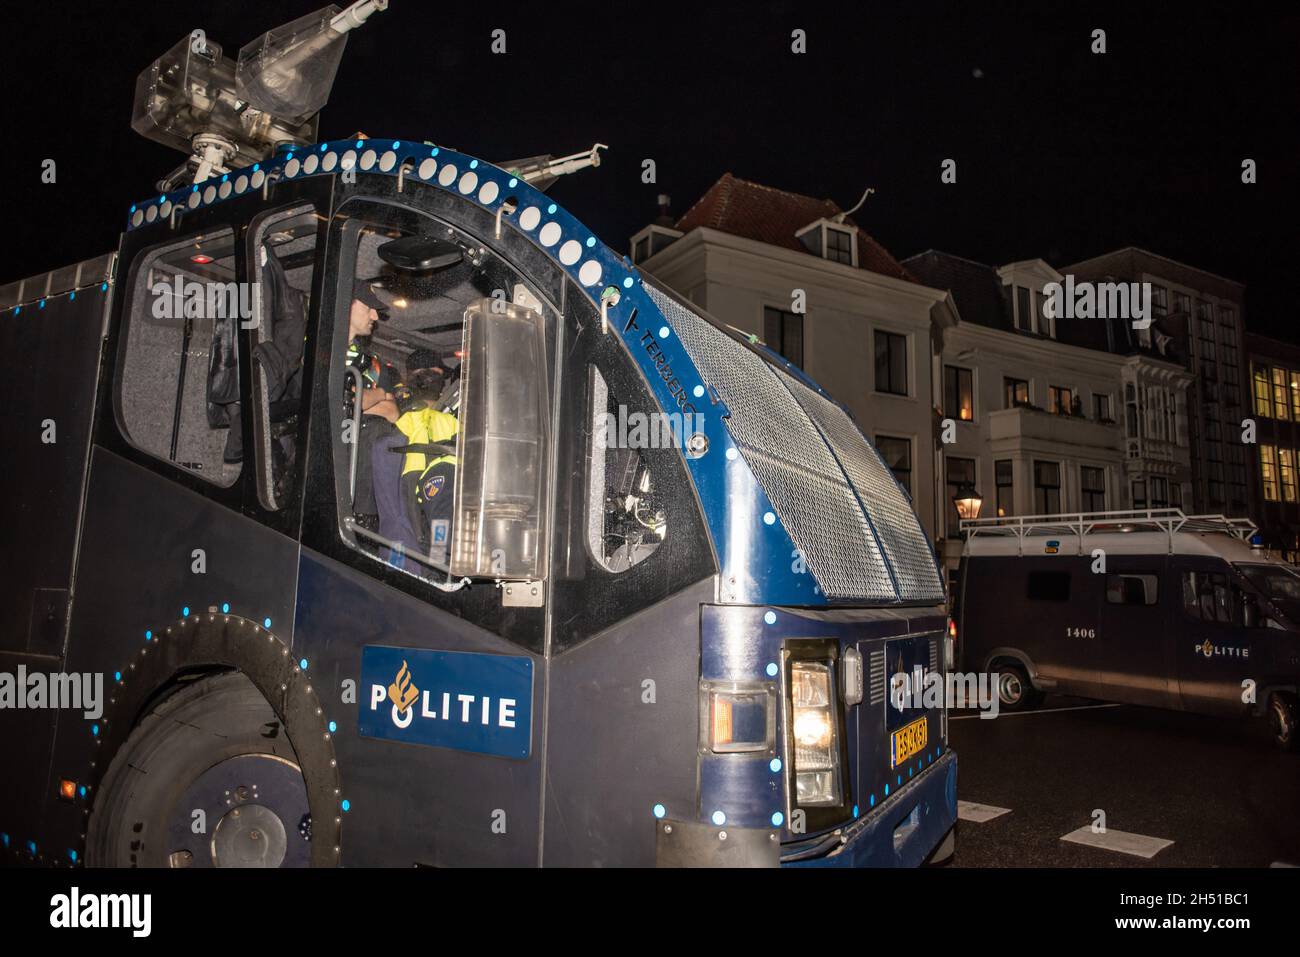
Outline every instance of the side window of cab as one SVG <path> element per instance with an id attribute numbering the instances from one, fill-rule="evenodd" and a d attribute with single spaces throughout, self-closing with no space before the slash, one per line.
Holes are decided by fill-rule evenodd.
<path id="1" fill-rule="evenodd" d="M 232 486 L 240 474 L 244 453 L 241 440 L 237 324 L 248 315 L 247 296 L 237 281 L 235 233 L 228 227 L 220 227 L 146 250 L 133 270 L 124 317 L 123 343 L 118 360 L 116 407 L 118 426 L 131 446 L 220 487 Z"/>
<path id="2" fill-rule="evenodd" d="M 545 577 L 550 408 L 546 332 L 556 315 L 512 265 L 446 223 L 402 206 L 353 200 L 337 216 L 333 228 L 340 251 L 330 378 L 333 394 L 332 427 L 339 533 L 347 544 L 377 561 L 437 585 L 450 587 L 464 578 L 535 581 Z"/>

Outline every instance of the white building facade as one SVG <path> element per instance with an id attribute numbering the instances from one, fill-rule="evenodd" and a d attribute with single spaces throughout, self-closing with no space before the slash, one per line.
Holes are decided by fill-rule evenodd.
<path id="1" fill-rule="evenodd" d="M 1062 275 L 1040 259 L 994 268 L 932 251 L 900 263 L 842 215 L 833 204 L 727 177 L 671 227 L 662 223 L 643 230 L 632 239 L 634 264 L 720 321 L 761 340 L 802 368 L 852 413 L 911 496 L 922 523 L 951 568 L 961 548 L 953 496 L 972 487 L 983 497 L 982 516 L 1181 505 L 1191 482 L 1186 396 L 1192 377 L 1179 363 L 1145 348 L 1118 350 L 1100 327 L 1072 330 L 1069 321 L 1045 316 L 1044 287 Z"/>

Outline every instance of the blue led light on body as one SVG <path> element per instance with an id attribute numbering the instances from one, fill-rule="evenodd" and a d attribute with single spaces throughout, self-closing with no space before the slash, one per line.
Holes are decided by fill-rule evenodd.
<path id="1" fill-rule="evenodd" d="M 664 805 L 658 803 L 653 806 L 652 811 L 653 815 L 658 819 L 662 819 L 666 814 L 666 809 Z"/>
<path id="2" fill-rule="evenodd" d="M 726 814 L 721 810 L 715 810 L 710 818 L 715 826 L 722 826 L 727 822 Z"/>
<path id="3" fill-rule="evenodd" d="M 778 811 L 772 814 L 771 818 L 771 822 L 774 827 L 781 827 L 784 822 L 784 816 L 782 812 Z"/>
<path id="4" fill-rule="evenodd" d="M 229 603 L 223 603 L 222 608 L 223 613 L 228 613 L 230 609 Z"/>
<path id="5" fill-rule="evenodd" d="M 775 612 L 769 610 L 764 615 L 764 622 L 769 625 L 775 624 L 777 617 Z"/>
<path id="6" fill-rule="evenodd" d="M 770 661 L 764 669 L 769 677 L 775 677 L 778 673 L 779 669 L 776 663 Z"/>
<path id="7" fill-rule="evenodd" d="M 779 757 L 775 757 L 770 761 L 769 766 L 770 770 L 774 773 L 779 773 L 783 766 L 781 759 Z"/>
<path id="8" fill-rule="evenodd" d="M 329 731 L 334 734 L 337 730 L 337 724 L 335 721 L 331 720 L 328 725 Z"/>
<path id="9" fill-rule="evenodd" d="M 304 671 L 308 669 L 308 661 L 306 658 L 302 658 L 299 663 L 299 667 Z"/>
<path id="10" fill-rule="evenodd" d="M 269 629 L 272 623 L 271 619 L 268 617 L 263 620 L 263 627 Z"/>
<path id="11" fill-rule="evenodd" d="M 347 798 L 341 801 L 341 809 L 345 812 L 350 811 L 350 802 Z"/>
<path id="12" fill-rule="evenodd" d="M 183 617 L 188 617 L 190 612 L 189 606 L 183 606 L 182 613 Z"/>

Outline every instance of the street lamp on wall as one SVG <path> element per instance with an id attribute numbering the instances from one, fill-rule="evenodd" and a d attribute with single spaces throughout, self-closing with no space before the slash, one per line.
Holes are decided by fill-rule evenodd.
<path id="1" fill-rule="evenodd" d="M 970 520 L 978 518 L 984 497 L 969 483 L 964 483 L 957 490 L 952 499 L 959 518 L 965 520 Z"/>

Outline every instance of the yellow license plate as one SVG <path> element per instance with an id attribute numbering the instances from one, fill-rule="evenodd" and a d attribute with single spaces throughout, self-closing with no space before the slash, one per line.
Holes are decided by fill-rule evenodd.
<path id="1" fill-rule="evenodd" d="M 896 767 L 913 755 L 920 752 L 926 747 L 928 740 L 928 719 L 923 717 L 894 732 L 891 737 L 891 768 Z"/>

